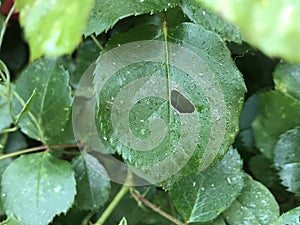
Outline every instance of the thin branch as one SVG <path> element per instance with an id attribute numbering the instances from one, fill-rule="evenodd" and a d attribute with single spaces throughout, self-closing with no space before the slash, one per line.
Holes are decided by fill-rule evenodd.
<path id="1" fill-rule="evenodd" d="M 14 152 L 8 154 L 0 155 L 0 160 L 16 156 L 27 153 L 30 153 L 44 150 L 56 148 L 67 148 L 78 147 L 81 145 L 77 144 L 60 144 L 58 145 L 53 145 L 49 146 L 45 145 L 35 147 L 22 150 Z"/>
<path id="2" fill-rule="evenodd" d="M 9 20 L 13 13 L 15 9 L 15 3 L 11 8 L 3 24 L 2 23 L 2 27 L 0 35 L 0 50 L 2 45 L 4 35 L 8 24 Z"/>
<path id="3" fill-rule="evenodd" d="M 109 205 L 101 216 L 94 225 L 103 225 L 104 223 L 116 207 L 128 191 L 130 190 L 131 186 L 124 184 L 113 200 Z"/>
<path id="4" fill-rule="evenodd" d="M 101 52 L 104 48 L 93 34 L 92 33 L 91 37 L 95 44 L 96 44 L 99 48 Z"/>
<path id="5" fill-rule="evenodd" d="M 48 149 L 48 146 L 37 146 L 39 147 L 35 147 L 22 150 L 18 151 L 3 155 L 0 156 L 0 160 L 1 160 L 12 157 L 27 153 L 35 152 Z"/>
<path id="6" fill-rule="evenodd" d="M 152 210 L 156 212 L 165 218 L 177 225 L 187 225 L 183 223 L 170 215 L 163 211 L 159 208 L 147 200 L 142 197 L 136 190 L 132 189 L 131 192 L 131 193 L 137 200 L 141 202 L 145 205 L 152 209 Z"/>

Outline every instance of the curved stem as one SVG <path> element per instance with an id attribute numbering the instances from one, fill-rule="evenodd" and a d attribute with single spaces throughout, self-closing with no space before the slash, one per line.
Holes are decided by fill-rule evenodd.
<path id="1" fill-rule="evenodd" d="M 129 190 L 130 190 L 131 186 L 127 185 L 124 184 L 120 190 L 114 198 L 112 202 L 110 204 L 106 209 L 104 212 L 94 225 L 103 225 L 104 223 L 116 207 L 121 200 Z"/>
<path id="2" fill-rule="evenodd" d="M 11 8 L 2 26 L 1 32 L 0 35 L 0 50 L 2 45 L 4 35 L 7 27 L 7 25 L 11 16 L 13 13 L 15 9 L 15 3 Z"/>

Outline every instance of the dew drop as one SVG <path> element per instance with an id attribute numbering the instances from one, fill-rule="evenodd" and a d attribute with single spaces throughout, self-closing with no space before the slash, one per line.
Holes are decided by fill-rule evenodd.
<path id="1" fill-rule="evenodd" d="M 227 180 L 228 184 L 231 184 L 232 182 L 230 178 L 231 177 L 227 177 Z"/>
<path id="2" fill-rule="evenodd" d="M 61 191 L 62 187 L 63 186 L 58 185 L 58 186 L 54 188 L 54 191 L 57 193 Z"/>

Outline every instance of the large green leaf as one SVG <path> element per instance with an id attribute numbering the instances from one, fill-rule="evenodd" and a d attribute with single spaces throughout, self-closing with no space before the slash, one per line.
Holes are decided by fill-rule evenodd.
<path id="1" fill-rule="evenodd" d="M 239 0 L 196 0 L 200 3 L 212 9 L 239 27 L 246 41 L 257 47 L 270 56 L 279 56 L 294 62 L 300 62 L 300 54 L 299 56 L 300 48 L 299 42 L 300 36 L 300 5 L 298 1 L 291 0 L 261 1 L 245 0 L 242 2 Z"/>
<path id="2" fill-rule="evenodd" d="M 180 214 L 184 217 L 185 221 L 194 222 L 207 222 L 214 219 L 229 207 L 239 194 L 243 187 L 243 181 L 242 162 L 236 150 L 230 150 L 220 162 L 204 171 L 194 175 L 190 175 L 177 182 L 172 186 L 170 188 L 169 194 L 176 207 Z"/>
<path id="3" fill-rule="evenodd" d="M 55 215 L 66 212 L 71 206 L 73 204 L 76 192 L 76 184 L 73 171 L 69 163 L 55 158 L 47 152 L 45 152 L 27 155 L 23 155 L 19 158 L 15 160 L 8 166 L 3 175 L 1 183 L 1 201 L 7 214 L 12 213 L 23 221 L 28 225 L 46 225 L 51 222 Z"/>
<path id="4" fill-rule="evenodd" d="M 280 135 L 286 131 L 293 128 L 298 125 L 300 125 L 300 119 L 299 115 L 300 109 L 300 102 L 293 98 L 278 91 L 270 91 L 259 95 L 259 100 L 258 113 L 256 118 L 252 124 L 253 132 L 254 137 L 256 145 L 267 158 L 272 158 L 273 154 L 273 149 L 276 142 Z"/>
<path id="5" fill-rule="evenodd" d="M 30 58 L 33 60 L 44 55 L 53 57 L 62 55 L 68 53 L 72 53 L 80 41 L 81 40 L 81 36 L 85 28 L 86 21 L 93 3 L 93 0 L 72 0 L 71 2 L 68 0 L 54 0 L 50 2 L 42 0 L 25 0 L 27 1 L 17 0 L 16 3 L 16 7 L 20 12 L 20 22 L 25 31 L 25 36 L 28 40 L 31 54 Z"/>
<path id="6" fill-rule="evenodd" d="M 30 137 L 48 144 L 59 142 L 64 131 L 70 112 L 72 101 L 71 94 L 71 90 L 68 84 L 69 80 L 69 75 L 59 64 L 56 60 L 40 59 L 27 67 L 22 73 L 16 83 L 15 89 L 22 100 L 15 98 L 13 100 L 13 111 L 17 116 L 23 107 L 23 105 L 30 97 L 35 90 L 35 94 L 27 111 L 22 117 L 19 122 L 22 131 Z"/>
<path id="7" fill-rule="evenodd" d="M 297 207 L 285 213 L 278 218 L 278 220 L 272 225 L 300 225 L 300 221 L 299 217 L 300 213 L 300 207 Z"/>
<path id="8" fill-rule="evenodd" d="M 282 184 L 289 188 L 287 189 L 294 193 L 298 196 L 300 196 L 300 127 L 297 127 L 288 131 L 281 135 L 275 146 L 274 151 L 274 164 L 276 168 L 279 172 L 279 175 L 282 181 Z"/>
<path id="9" fill-rule="evenodd" d="M 9 107 L 8 102 L 6 98 L 7 94 L 7 88 L 0 84 L 0 119 L 0 130 L 1 130 L 8 127 L 12 122 L 12 120 L 11 116 L 9 112 Z"/>
<path id="10" fill-rule="evenodd" d="M 75 202 L 78 208 L 86 210 L 97 210 L 108 200 L 110 192 L 110 183 L 108 175 L 104 168 L 97 159 L 92 156 L 88 154 L 80 155 L 72 161 L 72 166 L 75 172 L 75 176 L 77 183 L 77 193 Z"/>
<path id="11" fill-rule="evenodd" d="M 226 210 L 223 214 L 227 224 L 234 225 L 247 225 L 251 224 L 260 225 L 269 225 L 273 223 L 279 215 L 279 207 L 275 199 L 269 190 L 259 182 L 253 180 L 250 176 L 245 176 L 245 185 L 240 195 L 227 211 Z"/>
<path id="12" fill-rule="evenodd" d="M 182 9 L 185 14 L 190 18 L 190 20 L 203 26 L 207 29 L 212 31 L 220 35 L 224 40 L 238 43 L 242 43 L 242 39 L 238 28 L 228 22 L 222 18 L 212 12 L 201 7 L 198 1 L 196 0 L 183 0 L 181 4 Z"/>
<path id="13" fill-rule="evenodd" d="M 97 125 L 100 137 L 107 148 L 111 148 L 121 154 L 124 159 L 132 165 L 142 169 L 146 173 L 152 175 L 160 181 L 175 173 L 178 167 L 184 167 L 191 156 L 190 164 L 182 171 L 188 173 L 206 169 L 211 164 L 223 156 L 233 142 L 239 126 L 239 118 L 245 87 L 240 73 L 235 66 L 225 45 L 218 35 L 206 30 L 202 26 L 189 23 L 184 23 L 173 29 L 169 29 L 168 38 L 168 45 L 174 49 L 168 54 L 169 60 L 165 58 L 165 48 L 164 36 L 160 28 L 152 26 L 139 27 L 125 34 L 117 34 L 108 43 L 108 47 L 121 46 L 99 57 L 95 72 L 95 90 L 100 93 L 96 97 L 98 102 Z M 141 39 L 154 41 L 146 41 L 145 45 L 133 42 Z M 166 121 L 168 128 L 163 128 L 162 120 Z M 168 60 L 172 62 L 168 70 L 166 67 Z M 130 42 L 131 47 L 127 47 L 126 42 Z M 122 53 L 114 53 L 114 51 L 125 51 Z M 182 67 L 174 66 L 175 62 Z M 117 70 L 113 75 L 109 72 Z M 128 64 L 122 68 L 117 67 Z M 192 70 L 196 67 L 195 74 Z M 212 129 L 215 133 L 211 136 Z M 168 82 L 171 82 L 168 90 Z M 188 152 L 191 148 L 193 152 Z M 215 146 L 216 142 L 220 143 Z"/>
<path id="14" fill-rule="evenodd" d="M 87 27 L 84 33 L 87 36 L 93 33 L 99 34 L 105 31 L 107 31 L 121 19 L 130 16 L 135 15 L 139 15 L 147 13 L 153 14 L 153 13 L 165 10 L 171 7 L 175 7 L 178 1 L 176 0 L 150 0 L 152 1 L 146 0 L 95 0 L 94 6 L 91 12 L 87 23 Z"/>
<path id="15" fill-rule="evenodd" d="M 300 82 L 300 66 L 298 65 L 289 64 L 284 62 L 282 62 L 277 65 L 276 69 L 273 74 L 275 85 L 276 90 L 280 90 L 282 92 L 286 94 L 288 94 L 297 99 L 300 101 L 300 88 L 299 90 Z"/>

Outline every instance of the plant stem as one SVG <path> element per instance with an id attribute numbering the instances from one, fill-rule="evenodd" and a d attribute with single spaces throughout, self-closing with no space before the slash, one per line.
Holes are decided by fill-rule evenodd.
<path id="1" fill-rule="evenodd" d="M 110 215 L 121 200 L 129 190 L 130 190 L 131 186 L 124 184 L 120 190 L 114 198 L 113 200 L 98 220 L 94 225 L 103 225 L 104 223 Z"/>
<path id="2" fill-rule="evenodd" d="M 167 114 L 168 124 L 171 124 L 171 86 L 170 67 L 170 58 L 169 53 L 168 36 L 167 17 L 165 12 L 163 12 L 163 19 L 162 28 L 164 36 L 165 49 L 165 62 L 166 80 L 166 96 L 168 100 L 167 103 L 168 105 L 167 110 Z"/>
<path id="3" fill-rule="evenodd" d="M 0 36 L 0 50 L 2 45 L 4 35 L 7 27 L 7 25 L 11 16 L 13 13 L 15 9 L 15 3 L 11 8 L 6 18 L 5 17 L 5 21 L 3 22 L 1 31 Z"/>
<path id="4" fill-rule="evenodd" d="M 131 193 L 137 200 L 141 202 L 145 205 L 152 209 L 152 210 L 156 212 L 165 218 L 169 220 L 175 224 L 178 225 L 187 225 L 183 223 L 170 215 L 163 211 L 153 204 L 147 200 L 142 197 L 136 190 L 132 189 Z"/>
<path id="5" fill-rule="evenodd" d="M 94 213 L 92 210 L 91 212 L 87 214 L 87 215 L 83 220 L 81 224 L 81 225 L 85 225 L 89 224 L 91 218 L 94 214 Z"/>
<path id="6" fill-rule="evenodd" d="M 14 132 L 18 130 L 18 127 L 14 127 L 6 129 L 0 131 L 0 135 L 6 133 Z"/>
<path id="7" fill-rule="evenodd" d="M 89 37 L 91 37 L 95 44 L 99 47 L 99 48 L 101 52 L 104 48 L 93 34 Z"/>
<path id="8" fill-rule="evenodd" d="M 38 151 L 54 148 L 67 148 L 76 147 L 80 145 L 78 144 L 62 144 L 58 145 L 54 145 L 48 146 L 46 145 L 30 148 L 18 151 L 3 155 L 0 155 L 0 160 L 16 156 L 27 153 L 37 152 Z"/>
<path id="9" fill-rule="evenodd" d="M 39 147 L 35 147 L 22 150 L 18 151 L 3 155 L 0 156 L 0 160 L 1 160 L 12 157 L 27 153 L 34 152 L 38 151 L 45 150 L 49 147 L 47 146 L 37 146 Z"/>

